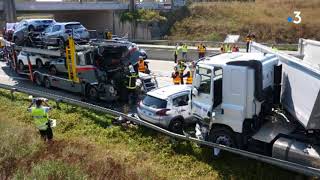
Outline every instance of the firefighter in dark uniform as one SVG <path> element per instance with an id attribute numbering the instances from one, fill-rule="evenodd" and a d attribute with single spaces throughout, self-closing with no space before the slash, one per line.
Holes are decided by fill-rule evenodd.
<path id="1" fill-rule="evenodd" d="M 127 77 L 126 86 L 126 87 L 128 91 L 128 103 L 132 105 L 136 100 L 136 85 L 137 73 L 134 69 L 134 68 L 130 62 L 129 65 L 129 72 L 126 77 Z"/>

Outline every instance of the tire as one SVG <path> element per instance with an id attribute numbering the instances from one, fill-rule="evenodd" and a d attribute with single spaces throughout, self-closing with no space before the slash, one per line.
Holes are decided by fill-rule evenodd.
<path id="1" fill-rule="evenodd" d="M 86 93 L 88 98 L 91 100 L 98 100 L 98 92 L 97 88 L 93 87 L 95 86 L 88 85 L 87 89 L 87 93 Z"/>
<path id="2" fill-rule="evenodd" d="M 44 81 L 44 87 L 48 89 L 52 88 L 51 87 L 51 82 L 50 81 L 46 76 L 43 81 Z"/>
<path id="3" fill-rule="evenodd" d="M 51 67 L 50 65 L 49 72 L 51 75 L 57 75 L 57 70 L 55 66 L 53 64 Z"/>
<path id="4" fill-rule="evenodd" d="M 34 81 L 36 85 L 41 86 L 43 85 L 43 82 L 42 82 L 39 74 L 37 73 L 35 73 L 34 76 Z"/>
<path id="5" fill-rule="evenodd" d="M 221 144 L 227 146 L 236 148 L 238 147 L 237 144 L 234 132 L 228 129 L 229 128 L 222 127 L 219 127 L 212 129 L 209 136 L 209 141 L 214 143 Z M 213 152 L 214 156 L 218 157 L 222 154 L 220 149 L 216 148 L 213 148 Z"/>
<path id="6" fill-rule="evenodd" d="M 19 65 L 19 70 L 22 70 L 20 71 L 24 70 L 24 62 L 23 64 L 22 60 L 19 60 L 18 67 Z"/>
<path id="7" fill-rule="evenodd" d="M 170 131 L 175 133 L 182 134 L 183 132 L 183 120 L 179 119 L 174 119 L 170 122 L 169 127 L 169 129 Z"/>
<path id="8" fill-rule="evenodd" d="M 43 64 L 41 59 L 37 59 L 36 62 L 36 66 L 38 69 L 43 67 Z"/>

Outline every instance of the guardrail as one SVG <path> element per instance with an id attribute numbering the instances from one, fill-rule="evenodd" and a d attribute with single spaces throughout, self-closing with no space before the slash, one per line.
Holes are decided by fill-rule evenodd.
<path id="1" fill-rule="evenodd" d="M 21 87 L 16 88 L 12 86 L 3 84 L 0 83 L 0 88 L 3 89 L 10 90 L 13 98 L 14 92 L 19 92 L 31 95 L 40 97 L 44 97 L 48 99 L 54 100 L 57 102 L 62 102 L 74 105 L 93 110 L 110 114 L 114 116 L 121 116 L 139 125 L 141 125 L 159 132 L 174 138 L 192 142 L 214 148 L 216 148 L 250 158 L 283 168 L 289 170 L 303 174 L 311 176 L 320 176 L 320 169 L 315 168 L 306 166 L 291 162 L 278 159 L 271 157 L 258 154 L 238 149 L 233 148 L 218 144 L 210 142 L 197 139 L 192 137 L 174 133 L 162 128 L 144 121 L 127 115 L 123 113 L 102 107 L 92 104 L 69 98 L 53 94 Z"/>

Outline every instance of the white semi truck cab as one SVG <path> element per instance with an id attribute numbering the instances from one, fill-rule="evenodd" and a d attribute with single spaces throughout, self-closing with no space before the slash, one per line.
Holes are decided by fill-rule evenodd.
<path id="1" fill-rule="evenodd" d="M 240 52 L 226 53 L 211 56 L 201 59 L 197 62 L 192 91 L 191 110 L 194 117 L 198 119 L 198 123 L 196 127 L 198 138 L 225 145 L 260 153 L 281 159 L 291 161 L 310 166 L 320 168 L 320 141 L 319 137 L 320 117 L 320 72 L 306 66 L 283 54 L 271 51 L 271 48 L 264 47 L 254 52 L 244 53 Z M 215 149 L 213 154 L 218 155 L 221 150 Z"/>

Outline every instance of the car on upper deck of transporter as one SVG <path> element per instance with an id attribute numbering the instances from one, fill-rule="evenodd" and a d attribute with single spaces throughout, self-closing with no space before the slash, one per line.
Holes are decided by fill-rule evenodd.
<path id="1" fill-rule="evenodd" d="M 28 19 L 20 21 L 15 27 L 15 30 L 13 34 L 13 42 L 17 44 L 18 45 L 22 45 L 25 41 L 26 37 L 28 36 L 30 32 L 36 32 L 40 33 L 43 31 L 49 26 L 57 22 L 54 21 L 56 20 L 50 19 Z"/>
<path id="2" fill-rule="evenodd" d="M 144 99 L 138 104 L 137 111 L 138 115 L 141 119 L 160 126 L 168 129 L 173 132 L 182 133 L 183 128 L 184 124 L 192 123 L 193 119 L 191 115 L 189 100 L 190 100 L 191 89 L 191 85 L 172 85 L 161 88 L 148 92 Z"/>
<path id="3" fill-rule="evenodd" d="M 53 25 L 49 27 L 41 34 L 41 37 L 46 45 L 59 45 L 61 46 L 65 44 L 68 39 L 69 36 L 72 36 L 74 40 L 78 43 L 84 42 L 88 42 L 90 36 L 88 31 L 83 25 L 78 22 L 66 22 L 62 23 L 56 23 Z"/>

